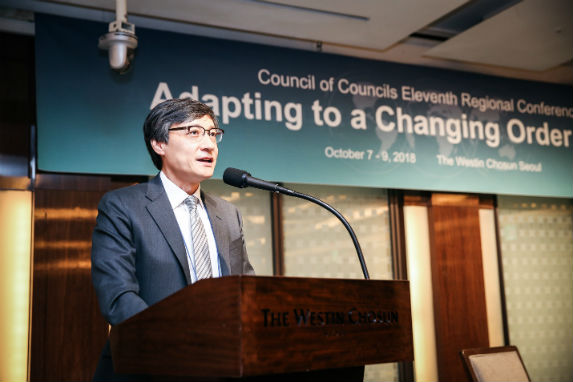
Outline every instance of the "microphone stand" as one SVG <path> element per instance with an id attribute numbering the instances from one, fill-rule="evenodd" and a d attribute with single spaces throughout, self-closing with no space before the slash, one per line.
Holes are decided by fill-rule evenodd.
<path id="1" fill-rule="evenodd" d="M 277 193 L 280 193 L 304 199 L 319 205 L 334 214 L 343 224 L 349 233 L 353 242 L 358 256 L 365 279 L 370 279 L 369 275 L 361 249 L 356 236 L 353 230 L 348 222 L 338 211 L 328 204 L 312 196 L 294 191 L 286 188 L 278 184 L 265 181 L 251 176 L 249 172 L 233 168 L 227 168 L 223 175 L 224 182 L 232 186 L 240 188 L 244 188 L 249 186 Z"/>
<path id="2" fill-rule="evenodd" d="M 319 205 L 328 210 L 336 216 L 343 224 L 347 230 L 351 237 L 353 242 L 359 259 L 363 274 L 365 279 L 370 279 L 370 278 L 365 262 L 362 251 L 357 238 L 353 230 L 347 220 L 338 211 L 328 204 L 312 196 L 287 189 L 281 187 L 281 191 L 286 194 L 312 202 Z"/>

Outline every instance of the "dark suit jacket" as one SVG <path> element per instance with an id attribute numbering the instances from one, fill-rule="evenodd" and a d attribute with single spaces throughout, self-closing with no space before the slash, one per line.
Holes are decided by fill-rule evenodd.
<path id="1" fill-rule="evenodd" d="M 114 326 L 190 284 L 191 280 L 184 242 L 177 222 L 159 176 L 157 176 L 148 182 L 112 191 L 104 195 L 99 205 L 97 221 L 92 240 L 92 279 L 102 313 L 108 322 Z M 242 229 L 242 220 L 239 212 L 233 205 L 221 199 L 201 193 L 212 226 L 218 251 L 222 275 L 255 274 L 248 259 Z"/>

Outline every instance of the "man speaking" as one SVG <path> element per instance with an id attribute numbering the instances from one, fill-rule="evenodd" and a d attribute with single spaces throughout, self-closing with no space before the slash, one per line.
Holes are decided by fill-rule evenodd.
<path id="1" fill-rule="evenodd" d="M 92 279 L 102 313 L 111 325 L 118 324 L 186 286 L 203 278 L 242 274 L 255 274 L 246 252 L 240 213 L 233 205 L 221 199 L 201 192 L 200 183 L 213 175 L 218 154 L 218 145 L 224 133 L 219 127 L 213 111 L 206 105 L 190 99 L 170 99 L 159 104 L 150 111 L 143 125 L 145 142 L 154 164 L 161 172 L 148 182 L 112 191 L 104 195 L 99 205 L 97 221 L 92 240 Z M 102 355 L 93 380 L 118 379 L 113 373 L 108 341 Z"/>

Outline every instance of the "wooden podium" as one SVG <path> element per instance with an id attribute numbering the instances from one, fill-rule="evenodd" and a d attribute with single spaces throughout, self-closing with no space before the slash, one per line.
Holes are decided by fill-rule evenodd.
<path id="1" fill-rule="evenodd" d="M 172 295 L 135 316 L 112 328 L 110 338 L 114 367 L 117 372 L 179 377 L 226 378 L 241 378 L 257 376 L 277 377 L 281 374 L 325 370 L 336 374 L 348 368 L 363 370 L 362 366 L 368 364 L 413 360 L 412 331 L 409 286 L 408 281 L 390 281 L 247 276 L 231 276 L 220 278 L 202 280 Z"/>

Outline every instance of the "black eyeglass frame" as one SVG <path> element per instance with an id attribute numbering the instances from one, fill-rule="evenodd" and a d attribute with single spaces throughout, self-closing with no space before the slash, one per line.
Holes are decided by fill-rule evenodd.
<path id="1" fill-rule="evenodd" d="M 220 128 L 216 128 L 206 129 L 204 127 L 197 125 L 190 125 L 188 126 L 184 126 L 168 128 L 168 131 L 174 131 L 187 130 L 187 133 L 189 133 L 189 130 L 193 128 L 199 128 L 203 130 L 203 134 L 200 136 L 202 137 L 206 135 L 210 138 L 215 138 L 215 143 L 220 143 L 224 134 L 224 130 Z M 219 132 L 221 133 L 215 135 L 211 135 L 211 131 L 215 131 L 214 130 Z"/>

